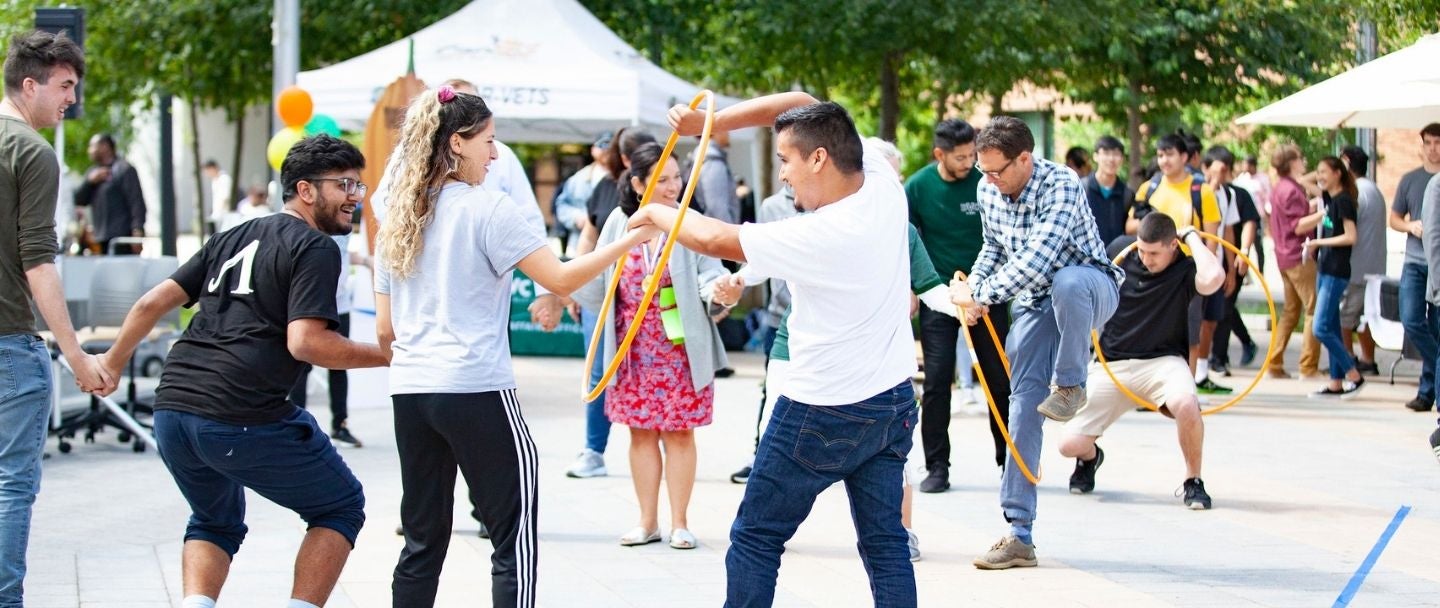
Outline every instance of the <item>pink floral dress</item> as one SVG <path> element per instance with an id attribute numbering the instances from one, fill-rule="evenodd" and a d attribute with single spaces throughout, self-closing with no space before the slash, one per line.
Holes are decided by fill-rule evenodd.
<path id="1" fill-rule="evenodd" d="M 645 430 L 666 431 L 688 430 L 711 423 L 713 410 L 713 382 L 698 392 L 694 390 L 690 367 L 684 344 L 674 344 L 666 335 L 660 316 L 658 288 L 634 342 L 617 370 L 617 383 L 608 389 L 605 396 L 605 412 L 610 421 Z M 645 271 L 639 247 L 629 252 L 618 288 L 618 313 L 615 317 L 617 340 L 622 340 L 637 311 L 644 292 L 642 283 Z M 661 278 L 661 288 L 671 286 L 668 266 Z"/>

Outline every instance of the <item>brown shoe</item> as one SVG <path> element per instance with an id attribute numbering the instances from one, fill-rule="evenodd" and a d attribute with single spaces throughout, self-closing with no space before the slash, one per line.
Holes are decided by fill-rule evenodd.
<path id="1" fill-rule="evenodd" d="M 1033 546 L 1029 545 L 1012 535 L 1003 538 L 990 548 L 988 552 L 974 560 L 973 564 L 976 568 L 986 570 L 998 570 L 1019 567 L 1034 567 L 1038 564 Z"/>
<path id="2" fill-rule="evenodd" d="M 1274 379 L 1290 379 L 1293 377 L 1281 367 L 1271 367 L 1268 371 L 1269 376 Z"/>
<path id="3" fill-rule="evenodd" d="M 1065 422 L 1073 418 L 1076 414 L 1086 403 L 1086 392 L 1084 386 L 1074 386 L 1072 387 L 1055 387 L 1042 403 L 1038 407 L 1038 412 L 1044 416 L 1058 422 Z"/>

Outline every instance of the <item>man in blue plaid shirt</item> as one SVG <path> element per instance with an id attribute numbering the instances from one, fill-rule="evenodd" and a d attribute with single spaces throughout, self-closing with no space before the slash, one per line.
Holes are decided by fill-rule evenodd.
<path id="1" fill-rule="evenodd" d="M 1043 436 L 1041 415 L 1059 421 L 1069 420 L 1084 404 L 1091 331 L 1100 329 L 1116 309 L 1123 271 L 1108 260 L 1079 178 L 1067 167 L 1033 156 L 1034 138 L 1025 123 L 1013 117 L 995 117 L 977 138 L 978 166 L 987 181 L 979 187 L 984 244 L 967 282 L 952 283 L 952 298 L 972 326 L 994 304 L 1013 300 L 1012 323 L 1006 346 L 1012 366 L 1009 430 L 1022 458 L 1032 471 L 1038 468 Z M 1031 532 L 1036 509 L 1036 489 L 1020 471 L 1013 457 L 1007 461 L 1002 480 L 1001 504 L 1011 532 L 973 563 L 980 569 L 1000 569 L 1037 565 Z"/>

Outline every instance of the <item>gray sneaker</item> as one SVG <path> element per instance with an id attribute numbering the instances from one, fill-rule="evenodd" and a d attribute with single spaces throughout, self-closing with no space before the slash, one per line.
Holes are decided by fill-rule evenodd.
<path id="1" fill-rule="evenodd" d="M 587 448 L 580 453 L 576 460 L 566 471 L 566 476 L 572 478 L 583 478 L 598 477 L 607 475 L 603 454 Z"/>
<path id="2" fill-rule="evenodd" d="M 1065 422 L 1073 418 L 1076 414 L 1086 403 L 1086 392 L 1084 387 L 1079 386 L 1071 387 L 1056 387 L 1038 407 L 1039 413 L 1050 419 L 1060 422 Z"/>
<path id="3" fill-rule="evenodd" d="M 908 539 L 909 561 L 914 562 L 921 560 L 921 553 L 919 547 L 919 542 L 918 537 L 912 530 L 906 529 Z"/>
<path id="4" fill-rule="evenodd" d="M 1037 563 L 1034 547 L 1025 543 L 1013 535 L 1002 538 L 985 554 L 975 559 L 973 563 L 976 568 L 986 570 L 997 570 L 1018 567 L 1035 567 Z"/>

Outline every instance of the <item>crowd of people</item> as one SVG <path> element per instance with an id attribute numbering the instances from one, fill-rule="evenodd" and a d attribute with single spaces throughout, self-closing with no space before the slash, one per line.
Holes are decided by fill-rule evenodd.
<path id="1" fill-rule="evenodd" d="M 750 99 L 718 112 L 698 185 L 697 213 L 687 217 L 661 272 L 662 231 L 675 224 L 682 190 L 681 164 L 644 131 L 630 127 L 594 139 L 590 164 L 567 180 L 555 201 L 569 259 L 557 257 L 516 154 L 495 138 L 498 117 L 468 82 L 455 79 L 415 97 L 371 202 L 380 226 L 375 257 L 348 251 L 355 211 L 370 191 L 359 176 L 368 161 L 353 144 L 323 134 L 301 140 L 279 169 L 282 210 L 226 225 L 228 214 L 210 216 L 216 232 L 192 258 L 135 304 L 108 353 L 89 356 L 78 347 L 54 264 L 59 165 L 38 130 L 57 124 L 85 73 L 84 53 L 64 35 L 31 32 L 13 40 L 4 64 L 5 99 L 0 104 L 0 211 L 19 219 L 0 235 L 0 349 L 13 390 L 1 395 L 0 606 L 21 603 L 26 545 L 52 391 L 48 347 L 36 332 L 33 304 L 82 391 L 112 393 L 127 361 L 158 320 L 182 305 L 197 311 L 167 358 L 154 403 L 154 427 L 162 460 L 191 509 L 182 554 L 184 608 L 213 608 L 245 535 L 245 489 L 296 512 L 308 524 L 292 580 L 291 608 L 324 606 L 366 520 L 364 489 L 335 446 L 362 444 L 348 429 L 346 369 L 387 366 L 403 492 L 397 531 L 406 539 L 393 574 L 393 606 L 433 606 L 450 541 L 455 483 L 462 476 L 483 536 L 490 539 L 493 606 L 534 606 L 538 582 L 538 454 L 517 395 L 507 333 L 512 273 L 520 269 L 542 289 L 530 311 L 541 327 L 554 327 L 567 307 L 601 337 L 588 385 L 602 396 L 586 406 L 586 444 L 567 477 L 601 477 L 611 424 L 629 428 L 629 463 L 639 514 L 620 546 L 659 542 L 684 551 L 704 543 L 689 531 L 688 506 L 696 475 L 696 429 L 710 424 L 727 357 L 715 320 L 728 316 L 747 287 L 766 289 L 764 339 L 767 362 L 753 457 L 730 479 L 745 486 L 726 550 L 727 606 L 768 606 L 773 601 L 782 552 L 823 490 L 843 483 L 876 605 L 914 606 L 919 537 L 909 518 L 914 492 L 943 493 L 950 487 L 952 393 L 974 380 L 956 361 L 965 354 L 999 406 L 991 420 L 1004 534 L 972 562 L 984 570 L 1036 566 L 1037 469 L 1047 418 L 1061 424 L 1060 454 L 1076 460 L 1068 489 L 1090 494 L 1106 455 L 1097 440 L 1138 401 L 1174 419 L 1185 469 L 1177 496 L 1191 510 L 1214 506 L 1201 476 L 1206 396 L 1232 394 L 1211 376 L 1254 364 L 1261 347 L 1245 325 L 1237 297 L 1244 281 L 1264 281 L 1266 233 L 1285 288 L 1284 314 L 1271 340 L 1271 378 L 1288 378 L 1283 352 L 1303 313 L 1300 377 L 1317 382 L 1314 398 L 1353 398 L 1379 368 L 1361 313 L 1367 276 L 1385 273 L 1384 200 L 1368 173 L 1370 157 L 1353 146 L 1310 167 L 1295 144 L 1277 144 L 1270 155 L 1273 182 L 1256 161 L 1182 131 L 1157 137 L 1151 170 L 1126 182 L 1123 143 L 1109 135 L 1055 163 L 1037 155 L 1035 137 L 1023 120 L 997 115 L 981 129 L 952 118 L 934 126 L 931 163 L 902 180 L 900 153 L 885 141 L 861 136 L 845 107 L 794 91 Z M 1408 235 L 1400 292 L 1402 322 L 1425 364 L 1413 411 L 1435 408 L 1435 358 L 1440 351 L 1440 248 L 1440 123 L 1421 129 L 1425 163 L 1402 179 L 1385 224 Z M 135 174 L 108 136 L 96 136 L 77 203 L 97 212 L 100 248 L 117 252 L 144 227 Z M 748 127 L 774 128 L 783 191 L 762 201 L 751 224 L 726 162 L 727 132 Z M 377 345 L 349 340 L 350 264 L 373 267 Z M 328 369 L 332 426 L 328 435 L 305 408 L 310 367 Z M 667 119 L 681 136 L 700 135 L 705 114 L 677 105 Z M 605 363 L 616 359 L 621 335 L 637 321 L 636 337 L 602 387 Z M 925 476 L 910 479 L 906 464 L 919 426 Z M 924 377 L 917 400 L 913 319 L 918 312 Z M 212 163 L 217 203 L 227 202 L 234 183 Z M 668 534 L 658 511 L 662 479 L 669 498 Z M 652 181 L 655 197 L 641 207 L 641 191 Z M 1328 375 L 1320 375 L 1320 346 L 1328 353 Z M 1440 458 L 1440 427 L 1429 440 Z"/>

